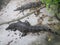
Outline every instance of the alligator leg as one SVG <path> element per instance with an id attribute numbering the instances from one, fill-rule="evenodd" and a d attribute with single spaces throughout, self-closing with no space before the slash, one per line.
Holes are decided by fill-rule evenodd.
<path id="1" fill-rule="evenodd" d="M 21 13 L 24 15 L 24 12 Z"/>
<path id="2" fill-rule="evenodd" d="M 22 12 L 23 16 L 24 14 L 24 9 L 23 9 L 19 12 Z"/>
<path id="3" fill-rule="evenodd" d="M 18 30 L 16 29 L 12 30 L 14 31 Z"/>
<path id="4" fill-rule="evenodd" d="M 20 10 L 20 11 L 17 15 L 21 13 L 21 11 L 24 16 L 24 10 Z"/>
<path id="5" fill-rule="evenodd" d="M 24 33 L 20 36 L 23 37 L 27 35 L 27 33 Z"/>

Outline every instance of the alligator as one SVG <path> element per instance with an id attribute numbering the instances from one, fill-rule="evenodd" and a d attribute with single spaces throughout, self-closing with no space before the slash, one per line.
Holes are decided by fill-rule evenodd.
<path id="1" fill-rule="evenodd" d="M 6 29 L 7 30 L 15 31 L 18 30 L 22 33 L 21 37 L 25 36 L 29 33 L 39 33 L 40 31 L 44 31 L 49 32 L 53 34 L 60 35 L 56 32 L 53 32 L 51 28 L 47 26 L 41 25 L 34 25 L 36 26 L 29 25 L 31 24 L 27 21 L 23 22 L 19 21 L 20 22 L 13 23 L 9 25 Z"/>
<path id="2" fill-rule="evenodd" d="M 37 2 L 30 2 L 21 6 L 22 7 L 19 7 L 13 11 L 20 11 L 20 13 L 24 11 L 25 10 L 34 8 L 32 9 L 36 9 L 38 7 L 43 7 L 41 6 L 45 7 L 46 6 L 42 6 L 45 4 L 40 1 Z M 23 14 L 24 14 L 24 13 L 23 12 Z"/>

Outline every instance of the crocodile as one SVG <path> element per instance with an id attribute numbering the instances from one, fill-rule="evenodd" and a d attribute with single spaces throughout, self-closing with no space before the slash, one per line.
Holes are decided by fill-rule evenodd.
<path id="1" fill-rule="evenodd" d="M 35 9 L 43 6 L 44 8 L 45 6 L 42 5 L 46 5 L 40 1 L 37 2 L 30 2 L 21 6 L 22 7 L 19 7 L 13 11 L 20 11 L 20 13 L 24 11 L 25 10 L 34 8 L 32 9 Z M 24 14 L 24 13 L 23 12 L 23 14 Z"/>
<path id="2" fill-rule="evenodd" d="M 20 22 L 13 23 L 9 25 L 6 29 L 7 30 L 15 31 L 18 30 L 22 33 L 21 37 L 25 36 L 29 33 L 39 33 L 40 31 L 44 31 L 49 32 L 53 34 L 59 35 L 57 32 L 53 32 L 51 28 L 47 26 L 41 25 L 36 25 L 34 26 L 30 25 L 30 23 L 28 21 L 24 22 L 18 21 Z"/>

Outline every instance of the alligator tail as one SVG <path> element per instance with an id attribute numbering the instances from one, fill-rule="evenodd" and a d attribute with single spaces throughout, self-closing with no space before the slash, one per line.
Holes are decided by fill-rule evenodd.
<path id="1" fill-rule="evenodd" d="M 43 26 L 30 26 L 29 29 L 30 32 L 38 32 L 43 31 L 47 31 L 46 28 L 45 30 Z"/>
<path id="2" fill-rule="evenodd" d="M 52 33 L 52 34 L 60 36 L 60 34 L 56 32 L 52 31 L 52 29 L 48 27 L 44 26 L 33 26 L 29 27 L 29 32 L 33 32 L 31 33 L 43 31 Z"/>

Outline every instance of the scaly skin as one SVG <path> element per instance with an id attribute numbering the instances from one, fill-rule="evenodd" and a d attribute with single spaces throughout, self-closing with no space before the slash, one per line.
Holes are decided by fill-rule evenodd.
<path id="1" fill-rule="evenodd" d="M 37 26 L 39 25 L 33 26 L 32 26 L 28 23 L 30 22 L 24 22 L 18 21 L 20 22 L 10 24 L 6 29 L 7 30 L 11 29 L 9 30 L 14 31 L 18 30 L 23 33 L 22 36 L 22 37 L 28 35 L 26 34 L 30 32 L 31 33 L 37 33 L 41 31 L 44 31 L 49 32 L 53 34 L 60 35 L 56 32 L 53 32 L 51 28 L 47 27 L 48 26 L 41 25 Z"/>
<path id="2" fill-rule="evenodd" d="M 25 10 L 34 8 L 35 9 L 44 5 L 44 2 L 43 4 L 40 0 L 39 2 L 32 2 L 25 4 L 20 7 L 19 7 L 13 11 L 18 11 L 23 12 Z"/>

